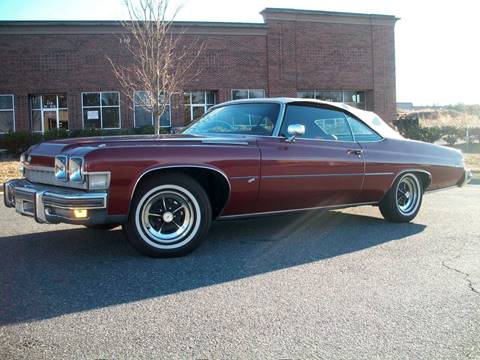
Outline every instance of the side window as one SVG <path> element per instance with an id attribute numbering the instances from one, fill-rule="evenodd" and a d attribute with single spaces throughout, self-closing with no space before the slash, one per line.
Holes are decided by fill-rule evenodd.
<path id="1" fill-rule="evenodd" d="M 347 115 L 348 122 L 351 128 L 354 135 L 356 141 L 361 142 L 370 142 L 379 141 L 383 138 L 375 132 L 362 122 Z"/>
<path id="2" fill-rule="evenodd" d="M 315 106 L 307 105 L 288 105 L 282 126 L 281 133 L 282 137 L 286 135 L 288 126 L 294 124 L 301 124 L 305 126 L 305 134 L 299 138 L 341 141 L 354 141 L 344 113 L 343 112 Z"/>

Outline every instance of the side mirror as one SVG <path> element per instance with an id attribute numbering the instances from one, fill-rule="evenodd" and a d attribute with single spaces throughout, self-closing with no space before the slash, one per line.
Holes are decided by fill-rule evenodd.
<path id="1" fill-rule="evenodd" d="M 288 142 L 294 142 L 297 136 L 301 136 L 305 134 L 305 126 L 301 124 L 291 124 L 293 125 L 289 125 L 287 129 L 288 137 L 286 137 L 285 141 Z"/>

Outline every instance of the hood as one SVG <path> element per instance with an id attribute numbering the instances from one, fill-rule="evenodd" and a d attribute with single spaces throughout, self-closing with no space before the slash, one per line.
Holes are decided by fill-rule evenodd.
<path id="1" fill-rule="evenodd" d="M 119 136 L 106 136 L 96 137 L 74 138 L 62 139 L 44 142 L 33 146 L 29 150 L 27 155 L 44 156 L 54 156 L 59 154 L 72 155 L 83 155 L 95 149 L 107 147 L 130 146 L 137 146 L 169 142 L 169 141 L 184 142 L 196 142 L 201 141 L 202 137 L 194 136 L 180 135 L 141 135 Z"/>
<path id="2" fill-rule="evenodd" d="M 44 142 L 33 146 L 25 153 L 25 157 L 28 163 L 34 165 L 53 166 L 54 162 L 54 157 L 59 154 L 71 156 L 84 156 L 93 151 L 100 149 L 118 147 L 157 146 L 201 144 L 238 144 L 247 145 L 255 140 L 246 136 L 227 136 L 217 137 L 181 134 L 176 134 L 172 135 L 140 135 L 75 138 L 63 139 Z"/>

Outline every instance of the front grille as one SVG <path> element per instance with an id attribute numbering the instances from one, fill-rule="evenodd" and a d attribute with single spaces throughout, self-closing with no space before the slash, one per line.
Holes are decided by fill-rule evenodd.
<path id="1" fill-rule="evenodd" d="M 55 179 L 54 172 L 54 168 L 40 167 L 37 168 L 33 167 L 25 167 L 25 178 L 32 183 L 36 183 L 48 185 L 59 186 L 71 188 L 82 189 L 86 189 L 86 183 L 79 184 L 77 183 L 60 181 Z"/>
<path id="2" fill-rule="evenodd" d="M 53 168 L 48 170 L 30 169 L 26 168 L 28 169 L 25 169 L 25 178 L 31 182 L 44 184 L 51 185 L 56 185 Z"/>

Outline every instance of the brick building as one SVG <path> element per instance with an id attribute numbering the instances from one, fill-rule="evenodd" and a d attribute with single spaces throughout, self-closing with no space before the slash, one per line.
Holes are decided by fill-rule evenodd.
<path id="1" fill-rule="evenodd" d="M 204 113 L 211 105 L 237 98 L 286 96 L 293 97 L 312 97 L 334 101 L 341 101 L 376 112 L 387 121 L 394 121 L 396 111 L 394 45 L 394 26 L 397 19 L 393 16 L 267 8 L 261 12 L 265 23 L 176 22 L 173 31 L 178 31 L 187 43 L 197 37 L 206 45 L 198 60 L 201 71 L 199 76 L 187 82 L 183 93 L 172 94 L 170 112 L 162 118 L 162 126 L 181 126 Z M 151 116 L 140 107 L 129 103 L 112 72 L 106 56 L 120 60 L 128 56 L 122 46 L 118 34 L 124 31 L 118 22 L 92 21 L 1 21 L 0 29 L 0 133 L 15 130 L 45 131 L 59 126 L 73 129 L 85 127 L 124 128 L 151 124 Z M 142 96 L 140 88 L 137 96 Z"/>

